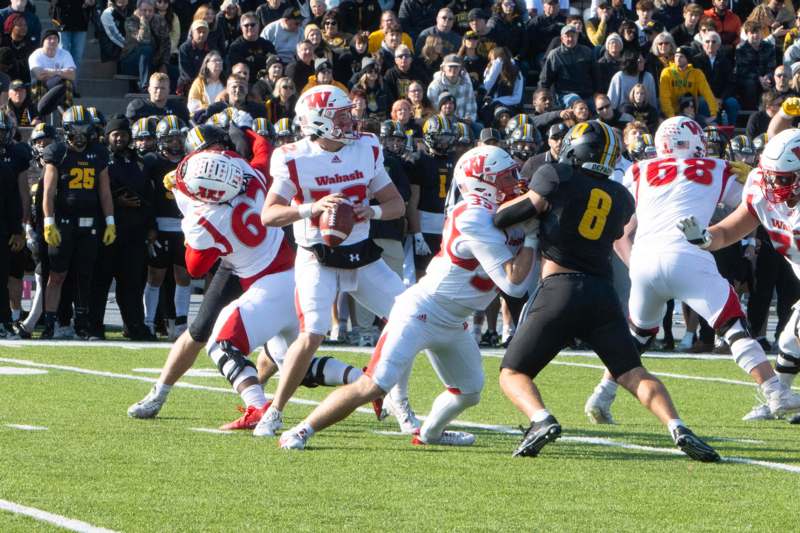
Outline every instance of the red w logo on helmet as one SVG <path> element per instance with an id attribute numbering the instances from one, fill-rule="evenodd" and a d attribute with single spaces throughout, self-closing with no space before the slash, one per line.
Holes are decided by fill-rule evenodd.
<path id="1" fill-rule="evenodd" d="M 321 91 L 319 92 L 314 92 L 307 95 L 305 99 L 306 106 L 310 109 L 326 108 L 331 95 L 331 91 L 327 91 L 323 92 Z"/>
<path id="2" fill-rule="evenodd" d="M 481 179 L 484 172 L 484 166 L 486 155 L 480 154 L 481 155 L 476 155 L 465 161 L 462 168 L 466 176 Z"/>

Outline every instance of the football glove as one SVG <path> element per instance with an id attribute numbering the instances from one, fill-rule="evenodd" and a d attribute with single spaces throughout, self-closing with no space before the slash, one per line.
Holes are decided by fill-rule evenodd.
<path id="1" fill-rule="evenodd" d="M 702 249 L 706 249 L 710 247 L 712 241 L 712 237 L 708 230 L 699 226 L 694 216 L 692 216 L 679 220 L 676 225 L 684 235 L 688 242 Z"/>
<path id="2" fill-rule="evenodd" d="M 415 255 L 422 256 L 426 256 L 433 254 L 431 250 L 426 242 L 422 233 L 415 233 L 413 238 L 414 250 Z"/>
<path id="3" fill-rule="evenodd" d="M 167 191 L 172 191 L 176 184 L 176 180 L 175 175 L 176 171 L 172 170 L 164 175 L 162 182 L 164 186 Z"/>
<path id="4" fill-rule="evenodd" d="M 735 176 L 737 181 L 743 185 L 746 181 L 748 176 L 753 167 L 743 162 L 739 161 L 730 161 L 729 165 Z"/>
<path id="5" fill-rule="evenodd" d="M 248 113 L 244 111 L 238 109 L 234 111 L 231 121 L 238 127 L 241 128 L 248 128 L 252 129 L 253 124 L 254 120 L 252 116 Z"/>
<path id="6" fill-rule="evenodd" d="M 781 111 L 786 115 L 791 117 L 795 117 L 800 116 L 800 97 L 790 97 L 785 99 L 781 106 Z"/>
<path id="7" fill-rule="evenodd" d="M 111 245 L 116 239 L 116 228 L 115 224 L 110 224 L 105 227 L 102 241 L 105 246 Z"/>
<path id="8" fill-rule="evenodd" d="M 59 230 L 55 224 L 44 225 L 44 237 L 45 241 L 49 246 L 58 247 L 61 243 L 61 236 Z"/>
<path id="9" fill-rule="evenodd" d="M 21 251 L 25 246 L 25 239 L 22 233 L 17 234 L 13 234 L 9 237 L 8 244 L 10 251 L 15 253 Z"/>

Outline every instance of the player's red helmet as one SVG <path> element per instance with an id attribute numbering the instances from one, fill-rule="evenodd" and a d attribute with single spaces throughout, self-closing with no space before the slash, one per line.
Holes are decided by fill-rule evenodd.
<path id="1" fill-rule="evenodd" d="M 463 195 L 475 194 L 497 205 L 514 197 L 522 192 L 519 179 L 519 166 L 509 154 L 501 148 L 489 145 L 482 145 L 469 150 L 461 156 L 455 166 L 454 177 L 456 183 Z"/>
<path id="2" fill-rule="evenodd" d="M 358 134 L 354 127 L 354 121 L 350 113 L 353 103 L 344 91 L 332 85 L 318 85 L 303 93 L 299 98 L 295 106 L 295 112 L 303 134 L 315 136 L 347 144 L 358 138 Z"/>
<path id="3" fill-rule="evenodd" d="M 182 192 L 192 198 L 207 203 L 223 203 L 229 201 L 243 191 L 245 186 L 245 176 L 240 165 L 236 164 L 231 156 L 224 153 L 213 151 L 206 151 L 193 154 L 185 158 L 178 166 L 175 177 L 176 187 Z"/>
<path id="4" fill-rule="evenodd" d="M 783 203 L 800 194 L 800 129 L 793 128 L 782 131 L 769 140 L 760 158 L 759 164 L 762 174 L 761 186 L 765 197 L 770 203 Z"/>

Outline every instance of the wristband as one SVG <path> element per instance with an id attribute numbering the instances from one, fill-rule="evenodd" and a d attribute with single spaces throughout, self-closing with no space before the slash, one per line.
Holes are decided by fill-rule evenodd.
<path id="1" fill-rule="evenodd" d="M 382 218 L 382 208 L 378 205 L 372 205 L 370 207 L 372 211 L 372 216 L 369 218 L 374 219 L 378 219 L 378 220 Z"/>
<path id="2" fill-rule="evenodd" d="M 51 217 L 45 217 L 44 220 L 44 225 L 47 226 L 55 225 L 55 217 Z"/>
<path id="3" fill-rule="evenodd" d="M 533 235 L 526 235 L 524 239 L 523 246 L 524 247 L 536 249 L 538 246 L 539 240 L 537 236 Z"/>
<path id="4" fill-rule="evenodd" d="M 312 203 L 305 203 L 297 206 L 298 213 L 301 219 L 311 218 L 312 214 Z"/>
<path id="5" fill-rule="evenodd" d="M 106 226 L 116 225 L 115 224 L 115 220 L 113 215 L 109 215 L 111 216 L 106 216 L 105 219 Z"/>

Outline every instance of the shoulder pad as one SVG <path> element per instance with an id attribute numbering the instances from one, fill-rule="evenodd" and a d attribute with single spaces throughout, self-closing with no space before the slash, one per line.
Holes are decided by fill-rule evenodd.
<path id="1" fill-rule="evenodd" d="M 60 164 L 65 158 L 67 151 L 67 147 L 65 143 L 61 142 L 53 142 L 44 149 L 42 158 L 45 163 L 56 165 Z"/>

